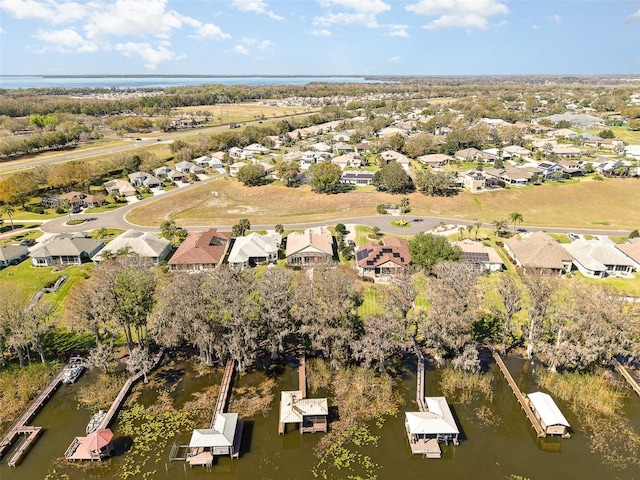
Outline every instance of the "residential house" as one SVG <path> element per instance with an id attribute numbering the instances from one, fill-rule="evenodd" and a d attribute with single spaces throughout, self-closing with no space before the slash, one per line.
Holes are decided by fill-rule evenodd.
<path id="1" fill-rule="evenodd" d="M 511 167 L 510 166 L 502 169 L 494 168 L 489 168 L 484 170 L 484 172 L 487 176 L 497 180 L 499 184 L 515 186 L 524 186 L 528 184 L 532 176 L 532 173 L 523 168 Z"/>
<path id="2" fill-rule="evenodd" d="M 210 166 L 210 163 L 212 158 L 208 156 L 201 156 L 195 159 L 194 158 L 193 163 L 203 168 L 206 168 Z"/>
<path id="3" fill-rule="evenodd" d="M 301 166 L 303 169 L 307 168 L 311 165 L 318 163 L 320 163 L 328 158 L 332 158 L 330 154 L 311 151 L 306 151 L 301 154 L 299 158 Z"/>
<path id="4" fill-rule="evenodd" d="M 204 172 L 203 168 L 191 162 L 186 161 L 182 161 L 175 164 L 175 168 L 178 172 L 183 173 L 201 174 Z"/>
<path id="5" fill-rule="evenodd" d="M 353 145 L 346 143 L 342 142 L 339 142 L 334 145 L 333 150 L 337 152 L 339 154 L 349 153 L 353 153 L 355 152 L 354 147 Z"/>
<path id="6" fill-rule="evenodd" d="M 455 153 L 455 157 L 460 160 L 468 162 L 476 162 L 480 161 L 487 162 L 494 162 L 497 157 L 495 155 L 479 150 L 475 148 L 469 148 L 460 150 Z"/>
<path id="7" fill-rule="evenodd" d="M 504 267 L 502 260 L 494 248 L 485 245 L 481 242 L 464 239 L 464 240 L 452 243 L 461 249 L 463 258 L 465 262 L 481 267 L 490 272 L 501 271 Z"/>
<path id="8" fill-rule="evenodd" d="M 539 231 L 531 234 L 525 238 L 521 239 L 514 237 L 505 241 L 504 246 L 505 250 L 511 257 L 515 261 L 517 266 L 521 267 L 526 271 L 530 271 L 550 275 L 561 275 L 570 272 L 572 267 L 573 257 L 552 238 L 544 232 Z"/>
<path id="9" fill-rule="evenodd" d="M 343 170 L 346 168 L 362 167 L 362 161 L 361 156 L 354 152 L 353 152 L 335 157 L 331 159 L 331 162 L 339 166 Z"/>
<path id="10" fill-rule="evenodd" d="M 171 270 L 187 270 L 191 271 L 212 269 L 220 265 L 227 251 L 230 241 L 230 233 L 224 232 L 218 232 L 214 227 L 201 232 L 191 232 L 179 247 L 168 262 L 168 264 Z"/>
<path id="11" fill-rule="evenodd" d="M 376 243 L 370 243 L 359 249 L 356 253 L 356 265 L 363 276 L 371 277 L 375 278 L 393 276 L 398 274 L 405 270 L 411 263 L 411 256 L 408 249 L 408 240 L 400 238 L 385 238 L 383 245 Z"/>
<path id="12" fill-rule="evenodd" d="M 232 177 L 236 177 L 240 169 L 246 165 L 248 164 L 246 163 L 241 161 L 233 163 L 229 167 L 229 175 Z"/>
<path id="13" fill-rule="evenodd" d="M 371 144 L 369 143 L 362 142 L 353 145 L 353 148 L 355 152 L 360 154 L 371 151 Z"/>
<path id="14" fill-rule="evenodd" d="M 439 167 L 447 165 L 454 160 L 451 156 L 443 154 L 428 154 L 418 157 L 417 160 L 423 164 L 432 167 Z"/>
<path id="15" fill-rule="evenodd" d="M 10 265 L 14 265 L 19 263 L 26 259 L 28 255 L 28 248 L 23 246 L 17 245 L 4 245 L 0 247 L 0 268 L 6 267 Z"/>
<path id="16" fill-rule="evenodd" d="M 254 143 L 252 144 L 247 146 L 243 148 L 243 151 L 252 154 L 250 155 L 263 154 L 268 154 L 270 151 L 270 149 L 258 143 Z"/>
<path id="17" fill-rule="evenodd" d="M 463 185 L 471 191 L 475 191 L 482 190 L 486 188 L 488 179 L 486 175 L 483 171 L 476 170 L 472 170 L 466 172 L 458 177 L 461 178 Z"/>
<path id="18" fill-rule="evenodd" d="M 591 115 L 582 114 L 563 113 L 565 114 L 557 114 L 543 117 L 553 123 L 557 123 L 562 121 L 566 121 L 570 123 L 572 127 L 587 130 L 595 130 L 604 128 L 606 126 L 604 121 L 602 118 Z"/>
<path id="19" fill-rule="evenodd" d="M 157 178 L 161 180 L 162 180 L 168 177 L 169 173 L 173 171 L 170 167 L 166 166 L 162 166 L 153 170 L 153 175 Z"/>
<path id="20" fill-rule="evenodd" d="M 287 264 L 306 267 L 333 262 L 334 257 L 334 245 L 333 238 L 330 231 L 323 227 L 305 229 L 303 233 L 293 232 L 287 236 L 286 255 Z"/>
<path id="21" fill-rule="evenodd" d="M 572 139 L 579 136 L 578 135 L 577 133 L 569 129 L 565 128 L 560 128 L 562 129 L 557 129 L 549 131 L 546 135 L 549 137 L 557 138 L 559 137 L 563 137 L 567 139 Z"/>
<path id="22" fill-rule="evenodd" d="M 82 208 L 91 208 L 98 207 L 106 203 L 106 198 L 101 195 L 85 194 L 85 193 L 73 191 L 57 196 L 46 197 L 46 203 L 49 208 L 59 206 L 62 201 L 67 200 L 73 209 Z M 45 199 L 43 199 L 42 205 L 45 206 L 44 203 Z"/>
<path id="23" fill-rule="evenodd" d="M 313 144 L 308 148 L 316 152 L 322 152 L 329 153 L 332 151 L 332 147 L 326 143 L 322 142 L 317 143 Z"/>
<path id="24" fill-rule="evenodd" d="M 404 170 L 407 171 L 410 169 L 410 161 L 408 157 L 401 153 L 391 150 L 387 150 L 379 154 L 385 162 L 388 163 L 394 160 L 403 167 Z"/>
<path id="25" fill-rule="evenodd" d="M 332 138 L 334 142 L 347 142 L 349 141 L 351 137 L 353 132 L 345 131 L 341 131 L 335 133 Z"/>
<path id="26" fill-rule="evenodd" d="M 232 267 L 241 268 L 253 267 L 261 263 L 275 263 L 278 258 L 278 253 L 282 238 L 280 234 L 276 233 L 271 233 L 263 235 L 254 232 L 246 236 L 235 238 L 231 251 L 228 257 L 228 262 Z"/>
<path id="27" fill-rule="evenodd" d="M 176 171 L 177 170 L 172 170 L 167 174 L 167 178 L 169 178 L 172 182 L 176 183 L 180 182 L 181 183 L 187 183 L 187 178 L 184 173 Z"/>
<path id="28" fill-rule="evenodd" d="M 148 178 L 149 174 L 145 172 L 139 171 L 138 171 L 128 175 L 129 181 L 132 185 L 136 186 L 140 186 L 145 179 Z"/>
<path id="29" fill-rule="evenodd" d="M 151 175 L 150 175 L 142 182 L 144 186 L 150 189 L 152 189 L 160 187 L 162 183 L 159 179 Z"/>
<path id="30" fill-rule="evenodd" d="M 396 126 L 389 126 L 384 128 L 383 128 L 377 132 L 379 137 L 385 138 L 386 137 L 392 137 L 398 135 L 404 137 L 408 137 L 408 131 L 404 128 Z"/>
<path id="31" fill-rule="evenodd" d="M 512 158 L 528 158 L 532 156 L 532 152 L 526 148 L 516 145 L 511 145 L 503 148 L 503 151 L 511 154 Z"/>
<path id="32" fill-rule="evenodd" d="M 108 194 L 114 194 L 126 197 L 131 196 L 135 196 L 137 193 L 136 189 L 128 182 L 119 179 L 115 179 L 104 183 L 103 185 Z"/>
<path id="33" fill-rule="evenodd" d="M 581 161 L 577 160 L 563 160 L 558 163 L 562 168 L 564 174 L 572 177 L 575 176 L 583 176 L 585 173 L 585 163 Z"/>
<path id="34" fill-rule="evenodd" d="M 80 234 L 57 234 L 34 248 L 30 254 L 32 261 L 32 265 L 38 267 L 49 267 L 55 265 L 79 265 L 88 260 L 99 252 L 105 246 L 102 240 L 88 238 Z"/>
<path id="35" fill-rule="evenodd" d="M 253 154 L 250 152 L 248 152 L 243 149 L 237 147 L 233 147 L 229 149 L 229 155 L 234 158 L 241 159 L 246 159 L 253 158 Z"/>
<path id="36" fill-rule="evenodd" d="M 626 176 L 631 166 L 630 162 L 624 161 L 611 160 L 607 160 L 596 166 L 595 170 L 600 173 L 610 176 L 614 175 L 617 176 Z"/>
<path id="37" fill-rule="evenodd" d="M 361 170 L 348 170 L 343 172 L 341 176 L 340 183 L 344 184 L 348 184 L 358 186 L 366 186 L 371 184 L 374 176 L 373 172 Z"/>
<path id="38" fill-rule="evenodd" d="M 591 278 L 603 278 L 610 275 L 627 274 L 631 274 L 633 267 L 633 262 L 612 243 L 605 242 L 598 240 L 586 240 L 581 238 L 570 243 L 561 245 L 573 258 L 573 265 L 584 275 Z"/>
<path id="39" fill-rule="evenodd" d="M 511 160 L 512 156 L 513 155 L 509 152 L 501 148 L 488 148 L 490 149 L 485 149 L 481 151 L 492 156 L 496 159 L 501 159 L 506 161 Z"/>
<path id="40" fill-rule="evenodd" d="M 536 165 L 541 171 L 540 175 L 545 179 L 550 179 L 562 174 L 563 170 L 562 166 L 556 163 L 547 161 L 543 161 Z"/>
<path id="41" fill-rule="evenodd" d="M 163 238 L 152 232 L 143 232 L 131 229 L 117 236 L 109 243 L 105 247 L 99 254 L 92 256 L 92 260 L 96 263 L 121 254 L 128 255 L 135 255 L 149 259 L 155 265 L 162 261 L 168 256 L 171 251 L 171 244 L 169 240 Z"/>
<path id="42" fill-rule="evenodd" d="M 626 256 L 630 260 L 636 271 L 640 271 L 640 238 L 633 238 L 622 244 L 616 244 L 615 247 Z"/>
<path id="43" fill-rule="evenodd" d="M 557 144 L 552 146 L 550 154 L 555 155 L 561 157 L 580 157 L 582 154 L 582 150 L 576 147 L 571 146 L 567 145 Z"/>

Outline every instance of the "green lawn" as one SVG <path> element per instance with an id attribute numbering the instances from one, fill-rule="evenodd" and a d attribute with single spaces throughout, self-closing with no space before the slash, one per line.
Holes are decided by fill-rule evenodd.
<path id="1" fill-rule="evenodd" d="M 0 245 L 3 245 L 19 243 L 24 240 L 29 239 L 36 239 L 44 233 L 42 231 L 33 229 L 35 230 L 30 230 L 22 231 L 4 240 L 0 241 Z"/>
<path id="2" fill-rule="evenodd" d="M 48 299 L 57 305 L 55 312 L 57 316 L 63 312 L 64 299 L 73 285 L 79 281 L 85 278 L 86 274 L 91 271 L 93 264 L 91 263 L 70 267 L 60 270 L 54 271 L 54 268 L 32 267 L 29 258 L 18 265 L 8 267 L 0 272 L 0 287 L 9 286 L 17 286 L 29 297 L 48 284 L 55 282 L 61 275 L 67 275 L 68 278 L 57 292 L 44 295 L 43 299 Z"/>
<path id="3" fill-rule="evenodd" d="M 365 319 L 370 316 L 379 313 L 383 311 L 382 307 L 378 303 L 382 296 L 379 285 L 368 283 L 363 283 L 363 289 L 364 297 L 362 305 L 358 309 L 358 313 L 360 317 Z"/>
<path id="4" fill-rule="evenodd" d="M 558 243 L 563 244 L 567 244 L 571 243 L 571 239 L 565 234 L 548 233 L 548 235 L 557 241 Z"/>
<path id="5" fill-rule="evenodd" d="M 108 203 L 102 206 L 103 207 L 98 207 L 90 208 L 85 210 L 84 213 L 101 213 L 109 211 L 114 210 L 127 205 L 126 201 L 121 203 Z"/>
<path id="6" fill-rule="evenodd" d="M 608 277 L 600 279 L 594 279 L 585 277 L 579 272 L 574 272 L 575 277 L 585 282 L 614 289 L 623 295 L 640 296 L 640 274 L 634 273 L 634 279 L 624 279 L 612 277 Z"/>

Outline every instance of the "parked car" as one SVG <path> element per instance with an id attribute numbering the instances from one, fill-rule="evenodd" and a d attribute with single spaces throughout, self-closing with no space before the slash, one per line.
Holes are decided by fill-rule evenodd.
<path id="1" fill-rule="evenodd" d="M 29 247 L 35 245 L 36 241 L 33 239 L 26 239 L 22 241 L 21 241 L 19 245 L 21 246 L 25 246 Z"/>
<path id="2" fill-rule="evenodd" d="M 580 236 L 574 233 L 568 233 L 567 236 L 573 241 L 580 239 Z"/>

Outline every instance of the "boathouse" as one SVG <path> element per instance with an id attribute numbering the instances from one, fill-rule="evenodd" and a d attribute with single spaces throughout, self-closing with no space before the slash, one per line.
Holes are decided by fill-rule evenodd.
<path id="1" fill-rule="evenodd" d="M 280 410 L 279 433 L 285 433 L 285 428 L 287 423 L 298 423 L 300 434 L 306 433 L 327 432 L 328 424 L 328 402 L 326 398 L 315 398 L 313 399 L 305 398 L 302 391 L 299 390 L 295 391 L 282 391 L 281 395 Z"/>
<path id="2" fill-rule="evenodd" d="M 440 441 L 458 443 L 459 430 L 448 405 L 445 397 L 425 397 L 425 410 L 418 412 L 405 412 L 405 426 L 411 448 L 413 454 L 421 454 L 429 458 L 441 458 L 441 451 L 439 445 Z"/>
<path id="3" fill-rule="evenodd" d="M 70 461 L 83 460 L 100 461 L 113 455 L 114 450 L 112 440 L 114 435 L 110 429 L 98 429 L 91 433 L 85 437 L 76 437 L 65 453 L 65 458 Z"/>
<path id="4" fill-rule="evenodd" d="M 213 462 L 213 457 L 216 456 L 228 455 L 233 458 L 237 458 L 239 454 L 239 447 L 242 428 L 242 422 L 238 418 L 238 413 L 218 413 L 213 424 L 213 428 L 193 430 L 192 436 L 189 445 L 189 450 L 187 460 L 190 466 L 198 465 L 211 466 Z"/>
<path id="5" fill-rule="evenodd" d="M 567 438 L 570 435 L 568 431 L 570 427 L 569 423 L 563 415 L 550 395 L 542 392 L 535 392 L 527 395 L 529 406 L 538 422 L 547 435 L 560 435 Z"/>

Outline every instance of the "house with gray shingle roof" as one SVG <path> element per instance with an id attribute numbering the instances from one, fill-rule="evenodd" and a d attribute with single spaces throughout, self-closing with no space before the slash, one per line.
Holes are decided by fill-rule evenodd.
<path id="1" fill-rule="evenodd" d="M 0 247 L 0 268 L 6 267 L 10 265 L 17 264 L 24 260 L 28 255 L 28 248 L 23 246 L 17 245 L 5 245 Z"/>
<path id="2" fill-rule="evenodd" d="M 104 246 L 104 242 L 101 240 L 89 238 L 79 234 L 58 234 L 32 250 L 30 255 L 32 260 L 32 265 L 38 267 L 47 267 L 59 264 L 64 265 L 79 265 L 84 262 L 89 260 L 101 250 Z"/>

